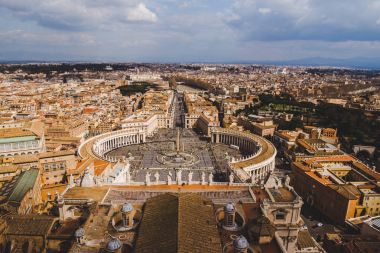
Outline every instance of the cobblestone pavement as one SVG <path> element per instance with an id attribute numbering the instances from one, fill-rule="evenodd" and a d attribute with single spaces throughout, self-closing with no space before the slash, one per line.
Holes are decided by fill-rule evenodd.
<path id="1" fill-rule="evenodd" d="M 180 168 L 180 165 L 176 166 L 161 163 L 160 157 L 170 154 L 176 153 L 176 145 L 175 143 L 177 135 L 176 129 L 160 129 L 153 137 L 149 138 L 146 143 L 135 145 L 126 146 L 110 152 L 108 155 L 113 156 L 130 156 L 134 158 L 131 161 L 131 173 L 136 182 L 145 182 L 145 177 L 148 170 L 151 175 L 151 180 L 155 181 L 154 174 L 158 169 L 160 175 L 159 178 L 160 181 L 167 181 L 169 173 L 175 176 L 175 169 Z M 185 168 L 193 170 L 193 181 L 200 181 L 202 171 L 206 173 L 215 173 L 226 172 L 227 168 L 227 157 L 241 158 L 243 154 L 238 150 L 224 144 L 212 144 L 206 140 L 204 140 L 195 132 L 191 129 L 181 129 L 181 134 L 180 147 L 181 151 L 194 157 L 195 162 Z M 182 174 L 182 180 L 187 181 L 189 171 L 184 170 Z M 176 179 L 173 176 L 173 181 Z"/>

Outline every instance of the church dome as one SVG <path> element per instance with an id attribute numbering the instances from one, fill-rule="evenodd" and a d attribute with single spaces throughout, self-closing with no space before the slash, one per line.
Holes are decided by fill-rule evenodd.
<path id="1" fill-rule="evenodd" d="M 241 250 L 249 248 L 248 247 L 248 243 L 247 239 L 243 236 L 241 236 L 243 235 L 239 236 L 234 240 L 233 244 L 234 248 Z"/>
<path id="2" fill-rule="evenodd" d="M 224 211 L 227 212 L 234 212 L 235 210 L 235 205 L 234 207 L 233 203 L 229 202 L 231 203 L 227 203 L 224 208 Z"/>
<path id="3" fill-rule="evenodd" d="M 106 250 L 112 252 L 117 250 L 121 248 L 122 246 L 122 244 L 119 239 L 115 238 L 113 238 L 107 243 L 106 248 Z"/>
<path id="4" fill-rule="evenodd" d="M 131 203 L 127 203 L 123 204 L 123 205 L 121 209 L 121 212 L 126 213 L 131 212 L 133 209 L 133 207 Z"/>
<path id="5" fill-rule="evenodd" d="M 76 238 L 83 237 L 85 233 L 85 230 L 83 228 L 79 228 L 75 231 L 74 235 Z"/>

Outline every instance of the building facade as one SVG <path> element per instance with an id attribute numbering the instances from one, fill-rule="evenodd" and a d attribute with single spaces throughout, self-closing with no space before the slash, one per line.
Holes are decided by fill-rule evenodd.
<path id="1" fill-rule="evenodd" d="M 43 152 L 45 149 L 45 139 L 44 135 L 40 136 L 29 130 L 21 128 L 5 128 L 0 130 L 0 157 L 13 156 L 18 155 L 37 154 Z"/>

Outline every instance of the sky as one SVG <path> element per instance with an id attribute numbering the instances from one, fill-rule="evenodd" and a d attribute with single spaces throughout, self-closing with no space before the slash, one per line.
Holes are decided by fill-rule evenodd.
<path id="1" fill-rule="evenodd" d="M 325 58 L 380 58 L 380 0 L 181 0 L 0 0 L 0 61 L 9 60 L 91 61 L 140 62 L 232 62 L 255 61 L 277 61 L 318 57 Z"/>

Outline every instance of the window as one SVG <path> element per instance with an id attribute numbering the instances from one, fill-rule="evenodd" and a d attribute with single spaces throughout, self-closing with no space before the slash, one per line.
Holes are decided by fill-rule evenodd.
<path id="1" fill-rule="evenodd" d="M 281 212 L 277 212 L 275 216 L 276 218 L 276 220 L 284 220 L 285 218 L 285 213 Z"/>

